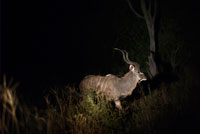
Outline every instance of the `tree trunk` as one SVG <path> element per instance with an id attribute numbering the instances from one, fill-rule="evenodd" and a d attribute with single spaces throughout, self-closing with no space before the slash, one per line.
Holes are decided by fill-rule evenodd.
<path id="1" fill-rule="evenodd" d="M 150 78 L 153 78 L 158 72 L 156 64 L 154 55 L 156 51 L 155 33 L 155 21 L 157 10 L 157 5 L 156 0 L 154 0 L 154 4 L 152 7 L 152 1 L 149 1 L 148 6 L 148 8 L 145 1 L 146 0 L 140 0 L 141 7 L 143 14 L 144 15 L 142 15 L 136 11 L 133 7 L 131 2 L 129 1 L 131 0 L 127 0 L 129 6 L 131 10 L 136 16 L 145 20 L 147 27 L 149 35 L 150 45 L 150 55 L 148 57 L 148 61 L 147 63 L 149 67 L 148 72 Z M 152 8 L 153 6 L 153 10 Z"/>
<path id="2" fill-rule="evenodd" d="M 152 78 L 158 73 L 156 63 L 154 59 L 154 55 L 156 51 L 156 47 L 155 36 L 155 32 L 154 23 L 149 23 L 149 20 L 147 19 L 145 19 L 147 26 L 149 35 L 150 45 L 150 55 L 148 57 L 148 61 L 147 63 L 149 67 L 148 73 L 150 77 L 151 78 Z"/>

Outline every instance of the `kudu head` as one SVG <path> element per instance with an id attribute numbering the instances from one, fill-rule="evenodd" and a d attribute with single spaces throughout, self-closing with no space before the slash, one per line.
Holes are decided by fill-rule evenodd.
<path id="1" fill-rule="evenodd" d="M 132 70 L 132 73 L 136 74 L 136 75 L 138 82 L 140 82 L 148 79 L 147 78 L 144 74 L 145 73 L 140 72 L 140 65 L 136 62 L 131 61 L 128 56 L 128 52 L 127 51 L 116 48 L 113 49 L 120 51 L 122 53 L 124 61 L 128 64 L 129 64 L 129 68 L 131 72 Z"/>

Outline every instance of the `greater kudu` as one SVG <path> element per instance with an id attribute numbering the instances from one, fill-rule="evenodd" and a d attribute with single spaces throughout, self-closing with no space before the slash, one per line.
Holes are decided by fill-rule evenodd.
<path id="1" fill-rule="evenodd" d="M 97 91 L 97 93 L 102 93 L 104 96 L 105 94 L 106 99 L 110 101 L 114 101 L 117 108 L 121 109 L 121 104 L 120 99 L 123 98 L 124 98 L 132 94 L 133 90 L 135 89 L 138 82 L 142 81 L 147 79 L 145 75 L 144 74 L 140 72 L 140 67 L 138 63 L 134 62 L 129 60 L 128 53 L 127 51 L 118 49 L 119 48 L 114 48 L 114 49 L 119 51 L 123 54 L 123 58 L 126 63 L 129 64 L 129 69 L 130 71 L 126 73 L 123 77 L 120 78 L 114 75 L 110 74 L 106 75 L 107 76 L 92 75 L 86 76 L 80 83 L 80 90 L 83 94 L 86 91 L 91 89 Z"/>

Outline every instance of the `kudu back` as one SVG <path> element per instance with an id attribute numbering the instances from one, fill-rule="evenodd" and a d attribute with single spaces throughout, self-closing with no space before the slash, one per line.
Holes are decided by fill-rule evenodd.
<path id="1" fill-rule="evenodd" d="M 121 109 L 121 104 L 120 99 L 123 98 L 124 98 L 132 94 L 133 90 L 135 89 L 138 82 L 142 81 L 147 79 L 145 75 L 144 74 L 140 72 L 140 67 L 138 63 L 134 62 L 129 60 L 128 54 L 125 50 L 121 50 L 117 48 L 114 49 L 117 50 L 121 52 L 123 56 L 124 61 L 128 64 L 129 64 L 129 72 L 128 72 L 122 77 L 118 77 L 114 75 L 110 74 L 105 76 L 93 75 L 86 76 L 80 83 L 80 91 L 83 93 L 88 91 L 89 90 L 96 90 L 97 93 L 102 93 L 104 96 L 105 94 L 106 99 L 110 101 L 114 101 L 117 108 Z"/>

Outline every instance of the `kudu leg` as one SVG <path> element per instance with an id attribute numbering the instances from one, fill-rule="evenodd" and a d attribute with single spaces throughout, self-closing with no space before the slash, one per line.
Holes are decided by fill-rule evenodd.
<path id="1" fill-rule="evenodd" d="M 118 109 L 122 109 L 121 103 L 120 100 L 116 100 L 118 101 L 115 101 L 115 104 Z"/>

